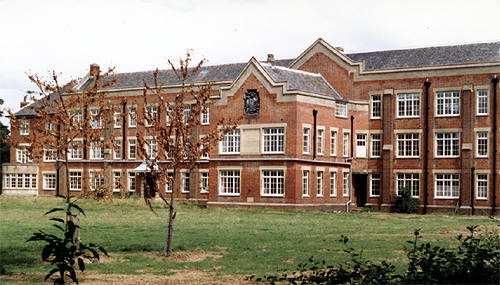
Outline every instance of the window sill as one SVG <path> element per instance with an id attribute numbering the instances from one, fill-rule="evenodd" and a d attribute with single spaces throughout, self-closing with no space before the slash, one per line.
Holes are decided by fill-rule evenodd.
<path id="1" fill-rule="evenodd" d="M 457 200 L 460 198 L 458 197 L 435 197 L 432 199 L 437 200 Z"/>
<path id="2" fill-rule="evenodd" d="M 434 156 L 435 159 L 448 159 L 446 158 L 451 159 L 449 158 L 453 159 L 456 159 L 461 157 L 459 156 Z"/>
<path id="3" fill-rule="evenodd" d="M 230 197 L 239 197 L 240 195 L 239 193 L 237 194 L 219 193 L 218 196 L 222 196 L 225 197 L 223 196 Z"/>
<path id="4" fill-rule="evenodd" d="M 396 116 L 396 119 L 420 119 L 420 116 Z"/>
<path id="5" fill-rule="evenodd" d="M 476 196 L 476 200 L 479 201 L 488 201 L 488 198 L 477 198 Z"/>
<path id="6" fill-rule="evenodd" d="M 370 120 L 381 120 L 381 117 L 371 117 Z"/>
<path id="7" fill-rule="evenodd" d="M 396 156 L 396 159 L 420 159 L 420 156 Z"/>
<path id="8" fill-rule="evenodd" d="M 283 198 L 284 196 L 283 194 L 279 195 L 278 195 L 262 194 L 261 192 L 261 197 L 272 198 Z"/>

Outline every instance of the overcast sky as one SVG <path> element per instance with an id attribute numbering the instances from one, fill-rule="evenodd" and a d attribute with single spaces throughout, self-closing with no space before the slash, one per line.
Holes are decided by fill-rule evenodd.
<path id="1" fill-rule="evenodd" d="M 207 58 L 208 65 L 239 62 L 246 62 L 253 56 L 264 61 L 268 53 L 274 53 L 276 59 L 295 58 L 319 37 L 333 45 L 344 47 L 346 52 L 354 52 L 500 41 L 500 0 L 401 1 L 343 1 L 286 0 L 282 1 L 260 0 L 218 0 L 214 1 L 176 0 L 120 0 L 114 1 L 98 0 L 47 0 L 41 1 L 15 0 L 0 0 L 0 97 L 6 101 L 5 107 L 17 111 L 25 91 L 35 89 L 26 77 L 27 72 L 46 76 L 52 69 L 62 74 L 62 79 L 67 80 L 84 76 L 88 71 L 90 63 L 97 63 L 103 68 L 115 65 L 117 72 L 140 71 L 167 68 L 166 59 L 177 59 L 185 54 L 187 48 L 195 50 L 197 58 Z"/>

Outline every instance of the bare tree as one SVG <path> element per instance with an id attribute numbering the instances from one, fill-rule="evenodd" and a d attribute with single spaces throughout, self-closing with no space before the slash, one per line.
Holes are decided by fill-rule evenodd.
<path id="1" fill-rule="evenodd" d="M 153 211 L 151 201 L 152 197 L 151 192 L 156 192 L 169 208 L 167 222 L 167 233 L 163 252 L 166 257 L 172 253 L 171 247 L 173 230 L 173 225 L 176 215 L 174 204 L 177 177 L 181 168 L 192 170 L 199 162 L 201 157 L 208 154 L 213 147 L 229 132 L 234 129 L 239 119 L 225 118 L 210 126 L 209 132 L 200 134 L 200 118 L 203 112 L 207 112 L 213 103 L 210 98 L 214 93 L 211 83 L 196 85 L 186 82 L 199 71 L 205 60 L 200 61 L 195 67 L 190 68 L 191 56 L 189 50 L 185 59 L 181 59 L 177 69 L 170 60 L 168 62 L 181 84 L 180 92 L 174 95 L 167 95 L 159 82 L 161 74 L 157 69 L 154 73 L 154 82 L 152 87 L 144 81 L 144 110 L 137 123 L 143 126 L 142 131 L 137 133 L 137 140 L 139 144 L 139 154 L 147 163 L 147 167 L 152 179 L 145 186 L 143 196 L 146 202 Z M 158 191 L 159 184 L 169 184 L 170 192 Z"/>

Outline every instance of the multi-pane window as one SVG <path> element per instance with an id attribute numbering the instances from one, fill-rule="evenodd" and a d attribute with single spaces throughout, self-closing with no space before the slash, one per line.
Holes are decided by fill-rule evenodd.
<path id="1" fill-rule="evenodd" d="M 136 139 L 129 139 L 128 142 L 129 147 L 128 150 L 129 159 L 136 159 Z"/>
<path id="2" fill-rule="evenodd" d="M 367 150 L 367 135 L 365 134 L 357 134 L 356 137 L 356 157 L 361 158 L 363 158 L 367 156 L 366 154 Z"/>
<path id="3" fill-rule="evenodd" d="M 157 152 L 157 144 L 156 139 L 152 138 L 147 138 L 149 139 L 145 139 L 146 143 L 146 147 L 145 145 L 146 151 L 146 155 L 148 159 L 152 159 L 156 158 Z"/>
<path id="4" fill-rule="evenodd" d="M 222 195 L 236 195 L 236 196 L 240 195 L 240 171 L 238 170 L 222 170 L 220 171 L 219 172 L 219 194 Z"/>
<path id="5" fill-rule="evenodd" d="M 487 199 L 488 197 L 488 174 L 477 174 L 476 177 L 476 198 L 479 199 Z"/>
<path id="6" fill-rule="evenodd" d="M 460 97 L 458 91 L 453 91 L 451 92 L 438 92 L 436 95 L 436 116 L 452 116 L 460 114 Z"/>
<path id="7" fill-rule="evenodd" d="M 343 155 L 344 157 L 348 157 L 349 155 L 349 147 L 350 139 L 349 141 L 350 133 L 344 133 L 343 136 Z"/>
<path id="8" fill-rule="evenodd" d="M 209 173 L 207 172 L 201 172 L 200 175 L 200 193 L 208 193 L 208 183 Z"/>
<path id="9" fill-rule="evenodd" d="M 378 173 L 372 173 L 370 176 L 370 196 L 374 197 L 379 196 L 380 196 L 381 190 L 381 175 Z"/>
<path id="10" fill-rule="evenodd" d="M 332 156 L 336 156 L 337 152 L 337 131 L 332 131 L 334 130 L 330 131 L 330 155 Z"/>
<path id="11" fill-rule="evenodd" d="M 90 189 L 93 190 L 99 189 L 103 184 L 104 186 L 104 176 L 102 171 L 90 171 L 90 179 L 89 183 L 90 185 Z"/>
<path id="12" fill-rule="evenodd" d="M 201 113 L 201 124 L 206 125 L 210 124 L 209 123 L 209 107 L 203 107 Z"/>
<path id="13" fill-rule="evenodd" d="M 347 116 L 347 103 L 343 102 L 341 102 L 337 101 L 335 107 L 335 116 L 340 117 L 346 118 Z"/>
<path id="14" fill-rule="evenodd" d="M 135 107 L 131 106 L 128 111 L 128 126 L 131 127 L 136 127 L 137 125 L 137 116 Z"/>
<path id="15" fill-rule="evenodd" d="M 225 135 L 223 140 L 220 143 L 220 153 L 239 153 L 240 151 L 240 131 L 239 129 L 235 129 Z"/>
<path id="16" fill-rule="evenodd" d="M 308 197 L 309 195 L 309 179 L 310 171 L 308 170 L 303 170 L 302 179 L 302 195 Z"/>
<path id="17" fill-rule="evenodd" d="M 173 190 L 173 181 L 174 177 L 173 172 L 167 172 L 166 183 L 166 191 L 167 193 L 171 193 Z"/>
<path id="18" fill-rule="evenodd" d="M 284 152 L 284 141 L 285 137 L 284 132 L 285 134 L 284 128 L 264 128 L 263 131 L 263 152 L 266 153 L 280 153 Z"/>
<path id="19" fill-rule="evenodd" d="M 129 172 L 128 177 L 128 191 L 131 192 L 136 192 L 136 176 L 135 172 Z"/>
<path id="20" fill-rule="evenodd" d="M 324 129 L 317 129 L 317 139 L 316 148 L 317 154 L 321 155 L 324 154 Z"/>
<path id="21" fill-rule="evenodd" d="M 83 113 L 81 111 L 71 110 L 67 112 L 68 113 L 72 121 L 73 125 L 81 128 L 82 126 L 83 117 Z"/>
<path id="22" fill-rule="evenodd" d="M 82 188 L 82 173 L 79 171 L 70 171 L 69 174 L 70 182 L 69 184 L 70 190 L 81 190 Z"/>
<path id="23" fill-rule="evenodd" d="M 16 149 L 16 162 L 21 163 L 25 163 L 32 162 L 32 159 L 31 159 L 29 150 L 27 148 L 24 148 L 20 149 Z"/>
<path id="24" fill-rule="evenodd" d="M 459 174 L 435 174 L 435 198 L 459 198 Z"/>
<path id="25" fill-rule="evenodd" d="M 371 117 L 372 119 L 376 119 L 381 118 L 381 95 L 372 95 L 371 98 Z"/>
<path id="26" fill-rule="evenodd" d="M 55 161 L 57 158 L 57 151 L 53 148 L 45 148 L 44 151 L 44 155 L 43 160 L 46 161 Z"/>
<path id="27" fill-rule="evenodd" d="M 420 182 L 419 175 L 418 173 L 401 173 L 396 175 L 396 192 L 398 196 L 401 195 L 402 191 L 406 189 L 406 190 L 410 191 L 412 197 L 419 197 Z"/>
<path id="28" fill-rule="evenodd" d="M 396 141 L 397 139 L 397 157 L 419 157 L 419 134 L 415 133 L 406 133 L 402 134 L 397 134 Z"/>
<path id="29" fill-rule="evenodd" d="M 83 157 L 83 153 L 82 142 L 80 141 L 73 141 L 72 145 L 68 148 L 68 158 L 71 159 L 75 160 L 78 159 L 82 159 Z"/>
<path id="30" fill-rule="evenodd" d="M 183 117 L 184 123 L 187 123 L 191 114 L 191 105 L 185 105 L 184 108 Z"/>
<path id="31" fill-rule="evenodd" d="M 436 133 L 435 142 L 436 140 L 436 157 L 459 157 L 459 133 Z"/>
<path id="32" fill-rule="evenodd" d="M 488 157 L 488 132 L 477 132 L 476 135 L 476 156 L 479 157 Z"/>
<path id="33" fill-rule="evenodd" d="M 173 115 L 174 107 L 174 106 L 169 104 L 167 105 L 166 106 L 166 121 L 167 125 L 170 124 L 170 123 L 173 119 L 174 113 Z"/>
<path id="34" fill-rule="evenodd" d="M 181 192 L 184 193 L 189 193 L 190 189 L 190 173 L 188 172 L 182 172 L 181 175 Z"/>
<path id="35" fill-rule="evenodd" d="M 35 174 L 24 174 L 20 173 L 14 174 L 5 173 L 4 175 L 3 173 L 4 181 L 4 189 L 19 189 L 23 190 L 30 189 L 36 189 L 37 187 L 37 175 Z"/>
<path id="36" fill-rule="evenodd" d="M 113 158 L 116 159 L 121 159 L 122 155 L 121 155 L 122 153 L 121 140 L 117 139 L 119 140 L 114 140 L 113 145 Z"/>
<path id="37" fill-rule="evenodd" d="M 95 129 L 102 128 L 102 118 L 100 118 L 100 110 L 98 109 L 91 109 L 91 116 L 92 120 L 91 123 L 91 127 Z"/>
<path id="38" fill-rule="evenodd" d="M 261 196 L 284 196 L 284 170 L 262 170 L 262 188 Z"/>
<path id="39" fill-rule="evenodd" d="M 114 171 L 113 174 L 113 191 L 116 192 L 120 192 L 121 184 L 121 172 L 117 171 Z"/>
<path id="40" fill-rule="evenodd" d="M 316 196 L 318 197 L 322 197 L 323 195 L 323 171 L 317 171 L 317 181 L 316 185 L 317 187 Z"/>
<path id="41" fill-rule="evenodd" d="M 337 173 L 332 171 L 331 173 L 330 171 L 330 196 L 335 197 L 337 194 Z"/>
<path id="42" fill-rule="evenodd" d="M 21 120 L 20 129 L 20 135 L 29 135 L 30 127 L 30 121 L 26 119 L 22 119 L 24 120 Z"/>
<path id="43" fill-rule="evenodd" d="M 381 135 L 379 134 L 372 134 L 371 137 L 371 157 L 380 157 L 381 155 Z"/>
<path id="44" fill-rule="evenodd" d="M 414 94 L 398 94 L 397 97 L 397 104 L 398 108 L 397 117 L 419 117 L 420 115 L 420 94 L 416 93 Z"/>
<path id="45" fill-rule="evenodd" d="M 116 107 L 113 115 L 114 123 L 114 128 L 121 128 L 122 124 L 122 108 L 120 107 Z"/>
<path id="46" fill-rule="evenodd" d="M 145 111 L 145 126 L 147 127 L 151 127 L 156 122 L 158 113 L 158 106 L 154 105 L 147 105 Z"/>
<path id="47" fill-rule="evenodd" d="M 102 142 L 91 142 L 90 149 L 90 158 L 93 159 L 104 159 L 104 153 L 102 145 Z"/>
<path id="48" fill-rule="evenodd" d="M 489 94 L 488 90 L 478 90 L 476 94 L 476 114 L 479 115 L 488 115 L 489 103 Z"/>
<path id="49" fill-rule="evenodd" d="M 47 173 L 43 174 L 43 189 L 50 190 L 55 190 L 56 188 L 56 174 L 54 173 Z"/>
<path id="50" fill-rule="evenodd" d="M 55 123 L 54 123 L 49 122 L 45 123 L 45 130 L 48 131 L 54 131 L 56 130 L 56 126 Z"/>
<path id="51" fill-rule="evenodd" d="M 349 173 L 347 172 L 343 172 L 343 187 L 342 191 L 343 197 L 348 197 L 349 195 L 348 191 L 349 189 Z"/>
<path id="52" fill-rule="evenodd" d="M 303 153 L 310 153 L 310 128 L 303 128 Z"/>

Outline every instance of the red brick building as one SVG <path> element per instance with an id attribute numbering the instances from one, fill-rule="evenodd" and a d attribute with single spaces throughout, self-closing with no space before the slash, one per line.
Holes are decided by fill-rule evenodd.
<path id="1" fill-rule="evenodd" d="M 260 206 L 306 208 L 345 209 L 350 205 L 388 210 L 401 188 L 409 189 L 419 201 L 421 211 L 456 210 L 463 212 L 491 212 L 500 205 L 500 110 L 497 78 L 500 74 L 500 42 L 349 54 L 319 39 L 295 59 L 275 60 L 271 54 L 266 62 L 260 62 L 253 58 L 247 63 L 203 67 L 190 81 L 196 83 L 213 82 L 214 104 L 202 119 L 201 132 L 222 117 L 245 117 L 240 125 L 193 170 L 182 170 L 174 194 L 179 198 L 204 201 L 210 206 Z M 96 150 L 87 145 L 70 159 L 70 181 L 74 181 L 72 191 L 92 191 L 89 182 L 96 169 L 111 168 L 106 174 L 119 182 L 117 187 L 139 194 L 144 187 L 144 168 L 136 153 L 137 124 L 126 114 L 123 121 L 112 130 L 120 141 L 121 151 Z M 3 193 L 52 194 L 61 178 L 54 170 L 54 162 L 45 158 L 30 163 L 22 149 L 12 148 L 11 163 L 3 165 Z M 152 72 L 115 74 L 122 79 L 106 91 L 117 103 L 126 97 L 126 106 L 136 106 L 139 113 L 144 109 L 142 80 L 152 81 Z M 174 96 L 179 89 L 178 83 L 169 70 L 161 83 L 168 96 Z M 12 141 L 22 142 L 24 136 L 29 136 L 29 128 L 18 129 L 12 127 Z M 30 113 L 22 109 L 15 115 L 23 118 L 29 127 Z M 160 185 L 160 191 L 170 191 L 167 185 Z"/>

